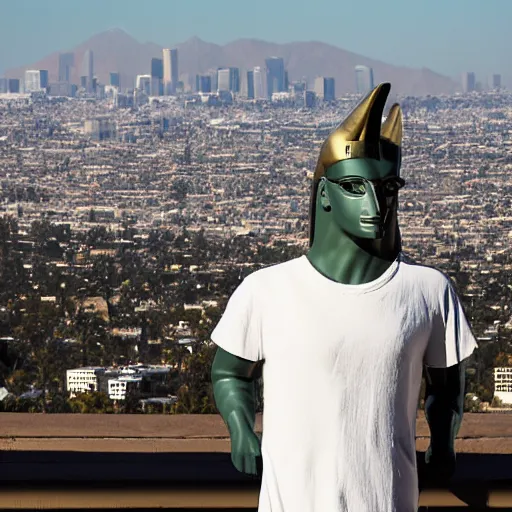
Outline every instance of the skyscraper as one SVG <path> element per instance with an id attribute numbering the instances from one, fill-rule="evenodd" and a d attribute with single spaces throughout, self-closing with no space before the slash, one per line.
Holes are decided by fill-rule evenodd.
<path id="1" fill-rule="evenodd" d="M 136 80 L 136 89 L 140 91 L 143 91 L 146 95 L 150 96 L 151 94 L 151 75 L 137 75 Z"/>
<path id="2" fill-rule="evenodd" d="M 163 59 L 156 58 L 152 58 L 151 63 L 151 76 L 156 78 L 163 79 Z"/>
<path id="3" fill-rule="evenodd" d="M 206 93 L 210 93 L 212 89 L 211 86 L 211 77 L 208 75 L 196 75 L 196 91 L 199 92 Z"/>
<path id="4" fill-rule="evenodd" d="M 20 80 L 18 79 L 8 79 L 9 91 L 11 93 L 19 93 L 20 91 Z"/>
<path id="5" fill-rule="evenodd" d="M 179 79 L 178 66 L 178 49 L 163 49 L 163 74 L 164 92 L 166 95 L 175 93 L 177 84 Z"/>
<path id="6" fill-rule="evenodd" d="M 110 72 L 110 78 L 109 82 L 111 86 L 114 86 L 120 88 L 120 76 L 119 72 Z"/>
<path id="7" fill-rule="evenodd" d="M 335 83 L 334 78 L 328 77 L 318 77 L 315 79 L 314 90 L 316 96 L 324 99 L 324 101 L 334 101 L 335 97 Z"/>
<path id="8" fill-rule="evenodd" d="M 159 96 L 162 91 L 163 75 L 163 59 L 153 58 L 151 61 L 151 96 Z"/>
<path id="9" fill-rule="evenodd" d="M 476 80 L 475 73 L 473 72 L 465 72 L 462 76 L 462 84 L 463 92 L 466 93 L 472 92 L 476 90 Z"/>
<path id="10" fill-rule="evenodd" d="M 59 55 L 59 59 L 58 80 L 60 82 L 70 82 L 71 78 L 71 71 L 74 66 L 74 53 L 63 53 Z"/>
<path id="11" fill-rule="evenodd" d="M 374 89 L 374 84 L 373 69 L 367 66 L 358 65 L 355 67 L 356 79 L 356 89 L 358 94 L 366 94 Z"/>
<path id="12" fill-rule="evenodd" d="M 311 91 L 305 90 L 303 94 L 304 94 L 303 100 L 304 102 L 304 106 L 308 108 L 313 108 L 315 105 L 316 100 L 316 96 L 314 91 Z"/>
<path id="13" fill-rule="evenodd" d="M 248 100 L 249 99 L 254 99 L 255 97 L 254 84 L 254 71 L 250 70 L 252 71 L 247 71 L 247 88 L 246 92 Z"/>
<path id="14" fill-rule="evenodd" d="M 82 76 L 86 77 L 86 87 L 87 92 L 93 92 L 94 61 L 93 53 L 91 50 L 87 50 L 84 55 L 82 65 Z"/>
<path id="15" fill-rule="evenodd" d="M 231 89 L 230 90 L 235 93 L 239 93 L 240 91 L 240 72 L 239 68 L 235 67 L 231 67 L 230 70 L 230 85 Z"/>
<path id="16" fill-rule="evenodd" d="M 32 92 L 36 92 L 46 88 L 48 85 L 48 70 L 25 70 L 25 76 L 24 91 L 27 93 Z"/>
<path id="17" fill-rule="evenodd" d="M 270 57 L 265 60 L 266 66 L 267 92 L 267 96 L 270 100 L 274 92 L 281 92 L 285 91 L 285 73 L 284 62 L 283 58 L 277 57 Z"/>
<path id="18" fill-rule="evenodd" d="M 219 69 L 217 73 L 217 87 L 219 91 L 229 91 L 230 89 L 230 71 L 227 67 L 223 69 Z"/>
<path id="19" fill-rule="evenodd" d="M 501 89 L 502 85 L 502 81 L 501 76 L 500 74 L 493 74 L 492 76 L 491 87 L 493 90 L 497 90 Z"/>
<path id="20" fill-rule="evenodd" d="M 229 91 L 237 93 L 240 91 L 240 78 L 239 69 L 234 67 L 228 68 L 222 68 L 217 71 L 217 89 L 220 91 Z"/>
<path id="21" fill-rule="evenodd" d="M 45 89 L 48 87 L 49 83 L 49 74 L 48 70 L 39 70 L 40 76 L 40 85 L 41 89 Z"/>
<path id="22" fill-rule="evenodd" d="M 254 68 L 253 72 L 254 92 L 254 99 L 264 99 L 265 97 L 263 85 L 263 74 L 260 66 Z"/>

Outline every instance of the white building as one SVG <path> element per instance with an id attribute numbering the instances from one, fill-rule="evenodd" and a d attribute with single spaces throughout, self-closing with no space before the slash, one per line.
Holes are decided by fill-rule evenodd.
<path id="1" fill-rule="evenodd" d="M 151 87 L 152 79 L 151 75 L 137 75 L 136 80 L 136 89 L 145 92 L 149 97 L 151 94 Z"/>
<path id="2" fill-rule="evenodd" d="M 512 367 L 499 367 L 494 369 L 494 375 L 495 385 L 494 396 L 500 399 L 504 403 L 502 404 L 512 405 Z"/>
<path id="3" fill-rule="evenodd" d="M 164 91 L 164 95 L 174 94 L 177 84 L 179 75 L 178 74 L 178 49 L 163 49 L 163 75 Z"/>
<path id="4" fill-rule="evenodd" d="M 263 74 L 260 66 L 254 68 L 253 72 L 254 88 L 254 99 L 264 99 L 267 97 L 264 90 L 263 83 Z"/>
<path id="5" fill-rule="evenodd" d="M 374 84 L 373 69 L 367 66 L 358 65 L 355 66 L 356 82 L 357 94 L 366 94 L 374 89 Z"/>
<path id="6" fill-rule="evenodd" d="M 98 374 L 106 371 L 101 367 L 84 367 L 82 368 L 70 369 L 66 371 L 66 381 L 67 391 L 70 392 L 72 397 L 79 393 L 94 391 L 98 391 Z"/>
<path id="7" fill-rule="evenodd" d="M 110 399 L 115 400 L 122 400 L 126 399 L 127 388 L 133 386 L 137 386 L 142 380 L 142 376 L 130 375 L 123 375 L 115 379 L 108 379 L 108 394 Z"/>
<path id="8" fill-rule="evenodd" d="M 231 74 L 230 69 L 219 69 L 217 74 L 218 80 L 217 87 L 219 91 L 230 91 L 231 89 L 231 83 L 230 77 L 231 79 Z"/>
<path id="9" fill-rule="evenodd" d="M 25 73 L 24 88 L 25 86 L 25 93 L 36 92 L 46 88 L 48 85 L 48 71 L 44 70 L 26 70 Z"/>

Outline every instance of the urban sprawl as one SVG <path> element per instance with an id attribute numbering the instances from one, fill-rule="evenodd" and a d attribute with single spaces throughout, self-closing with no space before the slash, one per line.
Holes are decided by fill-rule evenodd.
<path id="1" fill-rule="evenodd" d="M 0 79 L 0 164 L 2 227 L 2 262 L 1 347 L 8 363 L 3 364 L 0 401 L 33 400 L 61 393 L 72 399 L 95 391 L 108 397 L 114 408 L 133 394 L 142 408 L 157 404 L 194 412 L 211 412 L 211 391 L 205 391 L 208 368 L 197 379 L 196 367 L 211 358 L 208 334 L 238 282 L 250 271 L 306 252 L 308 243 L 308 214 L 311 179 L 322 142 L 373 85 L 373 70 L 360 65 L 353 70 L 359 94 L 336 92 L 333 78 L 314 77 L 289 82 L 282 58 L 270 57 L 266 66 L 241 73 L 237 68 L 223 68 L 196 77 L 195 84 L 179 82 L 177 50 L 164 50 L 162 58 L 151 61 L 151 74 L 138 76 L 132 87 L 121 87 L 118 73 L 110 73 L 110 85 L 103 85 L 94 77 L 92 52 L 87 51 L 80 85 L 68 82 L 74 54 L 61 54 L 58 83 L 48 83 L 48 71 L 28 70 L 23 85 L 12 79 Z M 512 301 L 512 94 L 501 88 L 500 75 L 494 75 L 489 90 L 477 90 L 474 73 L 464 75 L 464 92 L 450 97 L 399 98 L 404 116 L 402 175 L 407 185 L 400 193 L 400 224 L 405 255 L 419 262 L 435 266 L 453 276 L 481 345 L 468 369 L 472 402 L 498 407 L 512 403 L 512 319 L 510 309 Z M 184 406 L 194 388 L 210 406 Z M 59 368 L 45 371 L 43 360 L 54 365 L 57 356 Z M 13 353 L 23 353 L 22 365 Z"/>

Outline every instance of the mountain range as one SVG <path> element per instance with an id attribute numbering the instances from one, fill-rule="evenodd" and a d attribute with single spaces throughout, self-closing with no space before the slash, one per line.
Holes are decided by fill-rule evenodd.
<path id="1" fill-rule="evenodd" d="M 265 67 L 265 58 L 272 56 L 283 57 L 290 81 L 307 77 L 310 89 L 316 76 L 326 76 L 335 78 L 337 96 L 342 92 L 355 92 L 356 83 L 354 67 L 359 64 L 373 68 L 375 84 L 386 81 L 391 82 L 393 94 L 400 95 L 450 94 L 460 89 L 459 84 L 451 78 L 437 73 L 427 68 L 415 69 L 396 66 L 353 53 L 325 43 L 313 41 L 277 44 L 255 39 L 239 39 L 223 46 L 206 42 L 195 36 L 181 44 L 175 45 L 178 50 L 180 78 L 186 83 L 193 83 L 194 76 L 219 67 L 234 66 L 246 70 L 256 66 Z M 63 51 L 75 54 L 75 64 L 71 78 L 73 83 L 79 83 L 84 55 L 88 49 L 94 52 L 94 73 L 101 83 L 108 83 L 110 71 L 119 71 L 122 86 L 132 87 L 137 74 L 150 74 L 151 57 L 162 57 L 162 47 L 151 42 L 141 43 L 121 29 L 114 29 L 97 34 L 74 48 Z M 59 51 L 29 65 L 7 71 L 5 75 L 10 78 L 22 78 L 26 69 L 48 69 L 50 82 L 58 80 Z"/>

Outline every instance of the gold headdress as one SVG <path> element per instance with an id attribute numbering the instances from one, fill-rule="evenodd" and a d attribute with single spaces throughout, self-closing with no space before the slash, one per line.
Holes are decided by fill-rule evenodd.
<path id="1" fill-rule="evenodd" d="M 382 83 L 373 89 L 355 108 L 348 116 L 329 136 L 322 146 L 316 168 L 314 172 L 310 206 L 310 246 L 313 241 L 317 189 L 320 180 L 328 167 L 342 160 L 361 158 L 383 159 L 400 164 L 401 154 L 402 128 L 402 113 L 398 103 L 392 106 L 385 122 L 381 127 L 384 107 L 391 88 L 390 83 Z"/>

